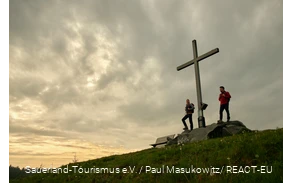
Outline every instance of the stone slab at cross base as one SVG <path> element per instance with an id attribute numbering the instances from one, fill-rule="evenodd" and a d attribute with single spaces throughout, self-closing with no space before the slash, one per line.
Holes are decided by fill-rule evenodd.
<path id="1" fill-rule="evenodd" d="M 210 139 L 211 138 L 215 138 L 220 137 L 229 136 L 245 132 L 250 132 L 251 130 L 246 127 L 242 122 L 235 120 L 236 121 L 231 121 L 222 123 L 220 124 L 214 123 L 210 125 L 208 125 L 204 128 L 198 128 L 194 129 L 191 131 L 184 131 L 175 138 L 169 141 L 168 141 L 166 145 L 179 144 L 183 144 L 193 142 Z"/>

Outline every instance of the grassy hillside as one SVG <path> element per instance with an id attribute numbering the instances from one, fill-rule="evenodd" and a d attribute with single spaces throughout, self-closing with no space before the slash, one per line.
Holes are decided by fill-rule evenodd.
<path id="1" fill-rule="evenodd" d="M 72 172 L 64 173 L 41 173 L 26 177 L 22 179 L 15 180 L 10 182 L 25 182 L 29 183 L 38 182 L 84 182 L 88 183 L 99 182 L 233 182 L 283 182 L 283 129 L 276 130 L 269 130 L 258 132 L 253 132 L 227 137 L 208 140 L 189 144 L 172 146 L 164 148 L 156 149 L 152 148 L 137 152 L 121 155 L 116 155 L 89 161 L 66 165 L 62 170 L 67 167 Z M 91 173 L 78 173 L 82 170 L 87 172 L 91 170 Z M 231 169 L 233 165 L 238 167 L 233 167 L 233 172 Z"/>

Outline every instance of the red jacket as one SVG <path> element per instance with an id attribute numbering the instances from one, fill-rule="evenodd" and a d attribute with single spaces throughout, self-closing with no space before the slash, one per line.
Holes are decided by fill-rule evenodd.
<path id="1" fill-rule="evenodd" d="M 220 105 L 225 104 L 227 104 L 228 103 L 230 98 L 231 98 L 231 96 L 229 92 L 226 91 L 220 94 L 219 95 L 219 96 L 218 100 L 220 101 Z"/>

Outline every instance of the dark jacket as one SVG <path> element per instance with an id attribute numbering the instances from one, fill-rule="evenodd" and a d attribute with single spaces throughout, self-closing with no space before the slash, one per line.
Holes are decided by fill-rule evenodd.
<path id="1" fill-rule="evenodd" d="M 194 108 L 193 104 L 186 104 L 185 110 L 187 114 L 192 114 L 194 112 Z"/>

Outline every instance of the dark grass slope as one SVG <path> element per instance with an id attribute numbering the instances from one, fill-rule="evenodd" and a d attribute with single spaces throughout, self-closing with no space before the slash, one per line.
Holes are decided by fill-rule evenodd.
<path id="1" fill-rule="evenodd" d="M 152 148 L 128 154 L 111 156 L 89 161 L 66 165 L 63 168 L 67 167 L 73 171 L 68 173 L 52 174 L 45 173 L 35 174 L 25 178 L 12 181 L 10 182 L 25 182 L 29 183 L 38 182 L 82 182 L 86 183 L 103 182 L 230 182 L 234 183 L 239 182 L 283 182 L 283 129 L 278 129 L 274 130 L 267 130 L 259 132 L 252 132 L 240 134 L 222 138 L 212 139 L 183 145 L 179 145 L 156 149 Z M 79 173 L 81 166 L 83 171 L 90 171 L 91 167 L 91 173 Z M 231 166 L 237 166 L 235 170 L 231 171 Z M 127 174 L 122 172 L 127 170 Z M 74 172 L 74 166 L 77 166 Z"/>

